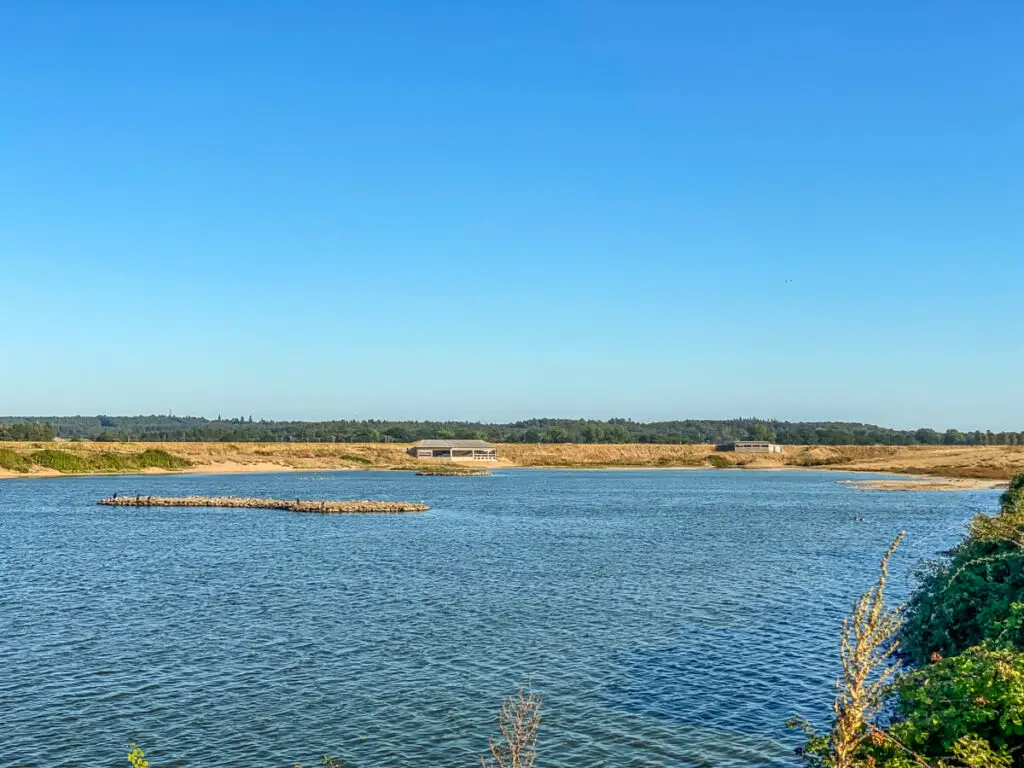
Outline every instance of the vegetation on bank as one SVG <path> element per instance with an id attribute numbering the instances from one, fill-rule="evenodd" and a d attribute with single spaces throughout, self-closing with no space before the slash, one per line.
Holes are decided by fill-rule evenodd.
<path id="1" fill-rule="evenodd" d="M 838 680 L 832 731 L 821 736 L 805 726 L 810 738 L 801 752 L 811 765 L 826 768 L 1024 768 L 1024 494 L 1024 474 L 1015 478 L 1002 498 L 999 515 L 980 515 L 972 522 L 968 536 L 941 561 L 930 565 L 905 609 L 884 606 L 887 554 L 878 583 L 858 602 L 842 633 L 843 676 Z M 905 663 L 910 671 L 897 674 Z"/>
<path id="2" fill-rule="evenodd" d="M 194 466 L 191 461 L 161 449 L 150 449 L 137 453 L 98 452 L 79 454 L 67 451 L 47 448 L 27 453 L 21 453 L 8 448 L 0 448 L 0 469 L 21 473 L 28 473 L 36 469 L 50 469 L 66 474 L 109 473 L 132 473 L 149 469 L 182 470 Z"/>
<path id="3" fill-rule="evenodd" d="M 30 471 L 33 466 L 32 462 L 24 455 L 16 451 L 9 448 L 0 448 L 0 469 L 16 472 L 23 473 Z"/>
<path id="4" fill-rule="evenodd" d="M 54 437 L 118 442 L 131 441 L 172 442 L 341 442 L 345 443 L 412 442 L 421 439 L 483 439 L 501 443 L 555 443 L 612 444 L 637 443 L 684 444 L 724 443 L 739 440 L 768 440 L 789 445 L 1024 445 L 1024 433 L 921 429 L 897 430 L 874 425 L 844 422 L 795 422 L 749 418 L 722 420 L 679 420 L 644 423 L 626 419 L 593 420 L 533 419 L 509 423 L 354 420 L 312 422 L 255 420 L 248 418 L 207 419 L 198 417 L 101 415 L 65 417 L 0 417 L 0 440 L 48 440 Z"/>
<path id="5" fill-rule="evenodd" d="M 502 444 L 498 446 L 499 466 L 515 467 L 597 469 L 624 468 L 738 468 L 757 469 L 797 467 L 834 470 L 931 475 L 938 477 L 1005 481 L 1024 471 L 1024 447 L 834 446 L 790 446 L 783 453 L 757 454 L 716 451 L 714 446 L 634 444 L 620 445 L 537 444 Z M 191 463 L 193 468 L 221 472 L 246 471 L 370 469 L 415 471 L 437 465 L 439 461 L 411 459 L 404 444 L 254 443 L 149 443 L 63 442 L 58 444 L 36 443 L 0 444 L 0 473 L 25 472 L 38 465 L 26 464 L 28 455 L 44 450 L 57 450 L 77 456 L 89 465 L 87 470 L 76 461 L 77 471 L 138 472 L 129 456 L 138 455 L 145 446 Z M 162 468 L 185 469 L 179 463 Z M 457 461 L 453 466 L 468 466 Z"/>

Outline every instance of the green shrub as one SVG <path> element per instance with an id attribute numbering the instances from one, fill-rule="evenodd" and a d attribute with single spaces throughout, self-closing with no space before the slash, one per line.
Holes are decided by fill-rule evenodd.
<path id="1" fill-rule="evenodd" d="M 924 664 L 935 654 L 945 657 L 960 653 L 987 640 L 1009 641 L 1024 651 L 1024 633 L 1005 624 L 1015 615 L 1014 606 L 1024 594 L 1024 474 L 1013 479 L 1002 499 L 1003 511 L 996 516 L 978 515 L 971 523 L 969 536 L 951 551 L 949 559 L 929 564 L 909 604 L 902 637 L 903 652 L 915 663 Z"/>
<path id="2" fill-rule="evenodd" d="M 908 750 L 927 759 L 932 764 L 951 755 L 961 758 L 956 764 L 979 765 L 1021 765 L 1024 746 L 1024 653 L 983 643 L 953 657 L 942 659 L 901 678 L 894 688 L 896 695 L 896 716 L 884 739 L 879 739 L 867 751 L 878 765 L 896 768 L 905 764 Z M 971 762 L 961 759 L 968 750 L 977 760 Z"/>
<path id="3" fill-rule="evenodd" d="M 1010 541 L 971 536 L 953 550 L 948 562 L 932 563 L 910 601 L 902 636 L 903 652 L 915 663 L 924 664 L 935 654 L 945 657 L 957 654 L 1003 633 L 1003 622 L 1010 616 L 1013 604 L 1020 601 L 1024 591 L 1024 550 Z M 978 520 L 973 527 L 986 526 L 985 520 Z"/>
<path id="4" fill-rule="evenodd" d="M 365 457 L 347 453 L 340 453 L 337 459 L 344 461 L 364 465 L 369 465 L 373 463 L 372 460 Z"/>
<path id="5" fill-rule="evenodd" d="M 192 466 L 192 462 L 159 449 L 150 449 L 140 453 L 100 452 L 83 456 L 60 450 L 47 449 L 31 453 L 26 459 L 37 465 L 70 474 L 98 472 L 122 473 L 154 468 L 169 470 L 184 469 Z"/>
<path id="6" fill-rule="evenodd" d="M 847 462 L 847 457 L 836 455 L 830 456 L 816 456 L 803 457 L 796 462 L 798 466 L 805 467 L 828 466 L 840 464 Z"/>
<path id="7" fill-rule="evenodd" d="M 1024 473 L 1012 479 L 1007 490 L 1001 497 L 1001 503 L 1003 514 L 1024 514 Z"/>
<path id="8" fill-rule="evenodd" d="M 89 462 L 93 471 L 102 472 L 134 472 L 151 468 L 156 468 L 169 470 L 182 469 L 192 466 L 192 462 L 159 449 L 149 449 L 141 453 L 123 453 L 103 452 L 95 454 L 89 457 Z"/>
<path id="9" fill-rule="evenodd" d="M 708 464 L 715 468 L 721 469 L 731 466 L 731 462 L 726 457 L 719 455 L 712 455 L 707 458 Z"/>
<path id="10" fill-rule="evenodd" d="M 169 470 L 180 469 L 184 469 L 193 466 L 192 462 L 184 458 L 173 455 L 161 449 L 148 449 L 140 454 L 135 455 L 139 464 L 139 468 L 160 468 Z"/>
<path id="11" fill-rule="evenodd" d="M 91 469 L 90 464 L 83 458 L 65 451 L 50 449 L 33 452 L 29 457 L 32 462 L 39 466 L 56 470 L 62 473 L 88 473 Z"/>
<path id="12" fill-rule="evenodd" d="M 138 469 L 131 460 L 132 456 L 111 452 L 102 452 L 93 454 L 88 457 L 88 462 L 92 471 L 101 472 L 123 472 Z"/>
<path id="13" fill-rule="evenodd" d="M 0 468 L 10 471 L 21 472 L 21 473 L 28 472 L 31 468 L 31 463 L 26 457 L 12 449 L 6 448 L 0 448 Z"/>

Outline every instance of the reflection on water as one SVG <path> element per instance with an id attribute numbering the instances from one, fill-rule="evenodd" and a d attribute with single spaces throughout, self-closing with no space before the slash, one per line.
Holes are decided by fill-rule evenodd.
<path id="1" fill-rule="evenodd" d="M 364 472 L 233 476 L 98 477 L 0 482 L 0 765 L 123 766 L 127 742 L 138 741 L 158 764 L 245 768 L 311 763 L 327 752 L 354 766 L 470 766 L 486 745 L 501 698 L 525 684 L 545 697 L 540 747 L 545 766 L 796 766 L 791 750 L 800 739 L 782 726 L 794 713 L 827 723 L 839 624 L 854 596 L 874 578 L 877 559 L 901 527 L 910 533 L 893 569 L 893 597 L 907 594 L 909 565 L 952 544 L 974 509 L 994 506 L 995 492 L 870 494 L 837 484 L 838 473 L 677 471 L 587 472 L 518 470 L 481 478 L 416 477 L 407 473 Z M 128 509 L 95 507 L 96 499 L 114 493 L 424 500 L 434 508 L 426 515 L 321 517 L 260 510 Z"/>

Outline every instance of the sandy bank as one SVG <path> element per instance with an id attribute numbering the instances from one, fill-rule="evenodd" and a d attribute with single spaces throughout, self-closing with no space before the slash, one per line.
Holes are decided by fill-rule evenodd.
<path id="1" fill-rule="evenodd" d="M 1024 446 L 787 446 L 783 454 L 742 454 L 716 451 L 710 445 L 499 444 L 499 462 L 472 465 L 489 469 L 509 467 L 579 469 L 710 469 L 713 462 L 727 469 L 803 469 L 892 474 L 933 479 L 933 487 L 915 486 L 921 490 L 956 490 L 969 486 L 934 482 L 935 478 L 1002 482 L 1024 471 Z M 138 454 L 147 449 L 161 450 L 190 463 L 189 468 L 172 472 L 218 474 L 365 469 L 416 470 L 438 465 L 412 459 L 406 454 L 407 444 L 258 443 L 81 443 L 5 443 L 0 446 L 30 460 L 33 452 L 54 448 L 88 459 L 104 454 Z M 35 466 L 25 473 L 0 465 L 1 478 L 62 477 L 60 472 Z M 980 482 L 969 487 L 992 487 L 992 482 Z M 145 473 L 164 474 L 168 471 L 150 468 Z"/>
<path id="2" fill-rule="evenodd" d="M 235 462 L 217 462 L 209 464 L 197 465 L 181 470 L 167 470 L 156 468 L 149 468 L 134 472 L 94 472 L 82 474 L 68 474 L 50 469 L 38 467 L 23 473 L 0 469 L 0 479 L 23 479 L 65 477 L 94 476 L 177 475 L 186 474 L 227 474 L 250 473 L 274 473 L 300 471 L 324 471 L 325 468 L 301 468 L 270 462 L 243 464 Z M 335 471 L 340 468 L 330 468 Z"/>
<path id="3" fill-rule="evenodd" d="M 873 491 L 946 491 L 985 490 L 1007 487 L 1007 483 L 1002 481 L 968 478 L 928 478 L 908 477 L 904 479 L 856 480 L 840 480 L 839 483 L 850 485 L 858 490 Z"/>

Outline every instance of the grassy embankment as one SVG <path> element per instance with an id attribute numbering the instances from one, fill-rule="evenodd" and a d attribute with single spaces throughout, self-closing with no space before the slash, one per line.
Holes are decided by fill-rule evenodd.
<path id="1" fill-rule="evenodd" d="M 599 468 L 748 468 L 757 469 L 793 467 L 928 475 L 940 477 L 1006 480 L 1024 470 L 1024 446 L 788 446 L 783 454 L 744 454 L 716 451 L 709 445 L 600 444 L 500 444 L 498 467 Z M 379 469 L 417 469 L 439 465 L 410 458 L 401 444 L 266 443 L 7 443 L 0 446 L 0 472 L 7 475 L 178 470 L 197 472 L 241 472 L 294 470 Z"/>
<path id="2" fill-rule="evenodd" d="M 149 470 L 178 471 L 193 467 L 192 462 L 161 449 L 149 449 L 132 452 L 99 451 L 91 452 L 72 452 L 55 448 L 41 448 L 18 451 L 11 448 L 0 447 L 0 469 L 11 473 L 26 474 L 30 473 L 51 474 L 135 473 Z"/>

